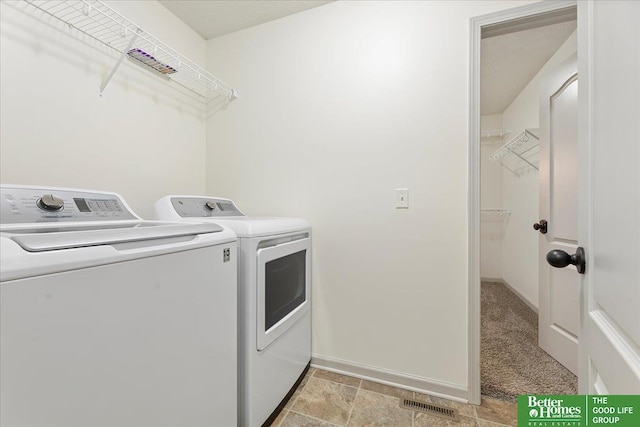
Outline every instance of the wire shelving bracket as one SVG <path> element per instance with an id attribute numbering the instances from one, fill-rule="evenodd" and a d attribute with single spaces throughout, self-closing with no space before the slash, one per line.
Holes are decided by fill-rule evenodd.
<path id="1" fill-rule="evenodd" d="M 126 56 L 134 63 L 186 89 L 205 103 L 214 100 L 221 100 L 228 103 L 239 97 L 237 91 L 147 32 L 99 0 L 76 0 L 72 1 L 50 0 L 23 0 L 27 3 L 90 37 L 120 53 L 119 58 L 101 84 L 100 96 Z"/>
<path id="2" fill-rule="evenodd" d="M 524 169 L 530 166 L 539 171 L 539 168 L 534 158 L 538 152 L 539 142 L 538 133 L 539 129 L 525 129 L 517 135 L 508 141 L 489 156 L 492 161 L 500 161 L 501 165 L 518 177 L 521 176 Z"/>

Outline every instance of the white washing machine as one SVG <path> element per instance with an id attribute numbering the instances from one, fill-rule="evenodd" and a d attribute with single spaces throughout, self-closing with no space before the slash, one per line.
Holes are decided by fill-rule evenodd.
<path id="1" fill-rule="evenodd" d="M 310 224 L 303 219 L 252 217 L 245 216 L 230 199 L 189 196 L 166 196 L 155 203 L 156 218 L 166 220 L 178 220 L 190 222 L 211 222 L 229 227 L 237 234 L 240 257 L 238 261 L 238 327 L 239 331 L 238 350 L 239 363 L 238 370 L 238 425 L 245 427 L 259 426 L 273 419 L 282 408 L 286 399 L 304 375 L 311 359 L 311 231 Z"/>
<path id="2" fill-rule="evenodd" d="M 192 224 L 146 221 L 139 219 L 118 194 L 80 190 L 0 185 L 0 425 L 13 427 L 22 426 L 235 426 L 237 422 L 237 337 L 236 318 L 237 245 L 235 234 L 227 228 L 213 224 Z"/>

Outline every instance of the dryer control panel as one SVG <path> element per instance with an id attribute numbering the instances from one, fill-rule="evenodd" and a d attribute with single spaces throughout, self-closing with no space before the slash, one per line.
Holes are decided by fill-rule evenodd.
<path id="1" fill-rule="evenodd" d="M 178 196 L 170 198 L 172 207 L 179 216 L 184 218 L 203 217 L 203 218 L 214 217 L 243 216 L 245 215 L 235 206 L 234 202 L 228 199 L 213 198 L 207 197 L 196 197 Z"/>
<path id="2" fill-rule="evenodd" d="M 37 223 L 52 222 L 99 221 L 128 220 L 135 220 L 139 219 L 128 207 L 122 198 L 114 193 L 89 192 L 55 188 L 22 186 L 0 186 L 0 216 L 2 224 Z"/>

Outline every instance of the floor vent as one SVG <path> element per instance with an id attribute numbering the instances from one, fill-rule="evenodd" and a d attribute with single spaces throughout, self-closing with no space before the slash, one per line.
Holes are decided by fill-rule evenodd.
<path id="1" fill-rule="evenodd" d="M 449 420 L 456 421 L 460 421 L 457 410 L 449 407 L 408 399 L 400 399 L 400 407 L 411 410 L 423 412 L 432 415 L 444 418 Z"/>

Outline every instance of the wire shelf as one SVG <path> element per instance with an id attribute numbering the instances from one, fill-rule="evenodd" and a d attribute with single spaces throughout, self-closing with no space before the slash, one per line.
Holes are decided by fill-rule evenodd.
<path id="1" fill-rule="evenodd" d="M 480 211 L 482 215 L 487 216 L 507 216 L 511 215 L 511 210 L 507 209 L 481 209 Z"/>
<path id="2" fill-rule="evenodd" d="M 487 139 L 492 138 L 501 138 L 505 136 L 510 134 L 511 132 L 510 130 L 494 129 L 495 130 L 490 130 L 481 132 L 481 138 Z"/>
<path id="3" fill-rule="evenodd" d="M 535 170 L 539 170 L 537 163 L 537 156 L 539 148 L 539 140 L 538 133 L 539 129 L 525 129 L 500 147 L 489 156 L 492 161 L 500 161 L 501 165 L 517 176 L 521 176 L 525 169 L 532 166 Z"/>
<path id="4" fill-rule="evenodd" d="M 99 0 L 79 0 L 71 1 L 49 0 L 23 0 L 34 7 L 60 20 L 75 29 L 91 37 L 121 54 L 120 58 L 104 81 L 100 89 L 101 94 L 123 59 L 127 56 L 133 62 L 185 88 L 205 102 L 224 97 L 227 103 L 238 97 L 236 90 L 177 52 Z M 156 62 L 139 60 L 142 56 L 151 57 Z M 137 53 L 138 59 L 130 52 Z M 175 70 L 170 73 L 165 70 Z"/>

